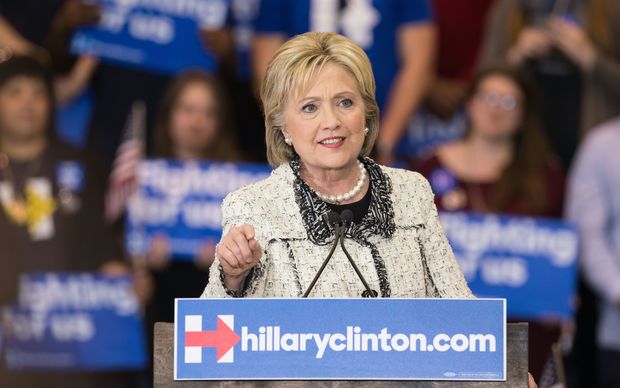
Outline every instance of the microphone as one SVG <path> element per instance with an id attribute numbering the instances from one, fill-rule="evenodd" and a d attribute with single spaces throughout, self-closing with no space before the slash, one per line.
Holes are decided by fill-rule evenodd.
<path id="1" fill-rule="evenodd" d="M 370 297 L 375 298 L 379 295 L 376 290 L 371 289 L 364 277 L 351 256 L 347 250 L 344 244 L 345 237 L 344 232 L 348 223 L 352 222 L 353 218 L 353 214 L 351 210 L 345 208 L 340 216 L 342 223 L 342 234 L 340 238 L 340 242 L 341 248 L 355 271 L 358 277 L 364 285 L 365 289 L 361 296 L 365 298 L 369 298 Z"/>
<path id="2" fill-rule="evenodd" d="M 319 270 L 315 276 L 311 283 L 305 292 L 302 297 L 307 298 L 309 294 L 312 290 L 331 258 L 341 238 L 344 233 L 344 226 L 341 221 L 341 216 L 337 213 L 333 211 L 329 211 L 323 215 L 324 220 L 331 226 L 335 229 L 335 238 L 331 248 L 327 256 L 324 260 Z"/>
<path id="3" fill-rule="evenodd" d="M 324 220 L 335 229 L 335 238 L 329 253 L 323 262 L 320 268 L 308 288 L 305 292 L 302 297 L 307 298 L 333 255 L 339 242 L 342 249 L 355 271 L 358 277 L 364 285 L 365 289 L 361 296 L 366 298 L 369 297 L 377 297 L 378 295 L 376 290 L 371 289 L 358 267 L 344 245 L 344 242 L 346 226 L 353 220 L 353 214 L 351 210 L 345 209 L 341 214 L 331 211 L 323 215 Z"/>

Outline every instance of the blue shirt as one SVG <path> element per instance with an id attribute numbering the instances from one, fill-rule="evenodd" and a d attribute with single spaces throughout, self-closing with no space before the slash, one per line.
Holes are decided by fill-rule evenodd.
<path id="1" fill-rule="evenodd" d="M 406 24 L 431 22 L 433 18 L 430 5 L 428 0 L 369 0 L 356 2 L 335 0 L 331 1 L 301 0 L 262 0 L 255 26 L 256 34 L 265 34 L 282 33 L 289 37 L 310 31 L 331 31 L 340 33 L 350 38 L 364 49 L 371 62 L 377 86 L 376 99 L 380 108 L 384 107 L 393 79 L 399 68 L 397 30 Z"/>

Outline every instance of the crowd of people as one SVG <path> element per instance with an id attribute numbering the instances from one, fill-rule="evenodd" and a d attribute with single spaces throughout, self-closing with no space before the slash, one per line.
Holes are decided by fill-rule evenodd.
<path id="1" fill-rule="evenodd" d="M 219 28 L 197 25 L 205 49 L 219 60 L 214 68 L 187 69 L 177 74 L 159 74 L 89 56 L 73 56 L 69 49 L 72 34 L 79 28 L 99 23 L 103 9 L 84 0 L 0 1 L 0 223 L 0 305 L 16 302 L 19 273 L 54 271 L 94 271 L 135 276 L 135 293 L 144 308 L 147 333 L 152 334 L 153 322 L 174 320 L 174 297 L 199 297 L 208 283 L 211 294 L 226 293 L 212 268 L 217 241 L 206 240 L 193 261 L 177 260 L 171 255 L 167 235 L 156 235 L 144 257 L 131 257 L 124 251 L 123 219 L 104 218 L 109 179 L 134 101 L 142 101 L 146 108 L 144 156 L 192 161 L 233 161 L 270 162 L 274 168 L 292 160 L 292 145 L 299 156 L 301 134 L 281 134 L 280 115 L 285 109 L 276 89 L 265 92 L 271 59 L 289 38 L 310 31 L 334 31 L 348 37 L 368 55 L 375 78 L 378 115 L 363 136 L 377 136 L 367 153 L 378 162 L 363 162 L 372 179 L 381 179 L 380 165 L 393 165 L 416 171 L 429 180 L 437 210 L 563 218 L 574 223 L 580 232 L 580 275 L 574 322 L 530 322 L 530 371 L 540 379 L 552 345 L 561 337 L 570 337 L 573 346 L 565 353 L 566 378 L 570 387 L 620 388 L 620 243 L 620 155 L 616 150 L 620 137 L 620 2 L 609 0 L 362 0 L 358 1 L 268 0 L 227 0 L 228 15 Z M 75 386 L 148 385 L 148 374 L 84 375 Z M 90 102 L 86 118 L 65 123 L 58 118 L 85 98 Z M 39 386 L 42 377 L 26 374 L 15 377 L 22 386 Z M 367 207 L 381 206 L 376 188 L 368 188 Z M 346 84 L 346 73 L 337 67 L 323 73 Z M 455 183 L 447 187 L 434 178 L 437 171 L 447 172 Z M 301 245 L 278 247 L 289 252 L 309 250 Z M 264 295 L 281 295 L 276 286 Z M 243 294 L 242 283 L 229 287 Z M 466 286 L 453 295 L 469 295 Z M 390 296 L 390 290 L 382 286 L 381 296 Z M 353 85 L 364 86 L 364 79 L 355 79 Z M 283 226 L 282 233 L 297 233 Z M 286 272 L 280 276 L 294 282 Z"/>

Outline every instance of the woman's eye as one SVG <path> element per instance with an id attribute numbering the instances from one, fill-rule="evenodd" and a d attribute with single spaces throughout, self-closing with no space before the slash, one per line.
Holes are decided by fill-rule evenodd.
<path id="1" fill-rule="evenodd" d="M 344 107 L 349 107 L 353 105 L 353 101 L 351 99 L 347 98 L 340 100 L 340 105 Z"/>
<path id="2" fill-rule="evenodd" d="M 315 104 L 307 104 L 302 107 L 302 111 L 308 113 L 312 113 L 316 112 L 317 108 Z"/>

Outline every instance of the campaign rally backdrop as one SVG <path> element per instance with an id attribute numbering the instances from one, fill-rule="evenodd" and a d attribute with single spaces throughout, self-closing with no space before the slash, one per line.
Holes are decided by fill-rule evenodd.
<path id="1" fill-rule="evenodd" d="M 468 213 L 445 213 L 440 214 L 441 222 L 469 285 L 473 292 L 480 297 L 501 297 L 507 299 L 508 316 L 530 319 L 570 319 L 574 311 L 578 250 L 578 234 L 574 226 L 559 220 L 551 219 Z"/>
<path id="2" fill-rule="evenodd" d="M 39 273 L 21 276 L 18 304 L 4 309 L 4 323 L 8 322 L 3 347 L 5 364 L 8 368 L 27 370 L 100 370 L 143 369 L 147 364 L 146 347 L 143 323 L 138 302 L 132 290 L 132 280 L 128 277 L 107 277 L 97 273 Z"/>
<path id="3" fill-rule="evenodd" d="M 176 380 L 208 379 L 254 380 L 259 379 L 336 379 L 340 380 L 363 379 L 500 380 L 506 379 L 506 329 L 505 300 L 499 299 L 321 299 L 176 299 L 175 354 L 174 375 Z"/>
<path id="4" fill-rule="evenodd" d="M 175 73 L 189 67 L 203 68 L 208 71 L 215 71 L 218 65 L 215 57 L 201 41 L 199 29 L 215 30 L 223 28 L 227 24 L 229 9 L 229 0 L 201 0 L 181 1 L 159 0 L 95 0 L 102 8 L 103 13 L 98 25 L 81 29 L 76 32 L 71 43 L 71 51 L 75 54 L 92 54 L 105 61 L 160 73 Z"/>
<path id="5" fill-rule="evenodd" d="M 131 201 L 128 209 L 126 242 L 128 251 L 133 255 L 140 255 L 148 251 L 153 235 L 166 235 L 172 258 L 182 260 L 192 260 L 204 244 L 219 242 L 221 235 L 221 203 L 227 194 L 249 184 L 267 177 L 271 172 L 271 166 L 262 164 L 209 162 L 187 162 L 159 159 L 146 161 L 140 166 L 138 181 L 139 188 L 137 194 Z"/>

